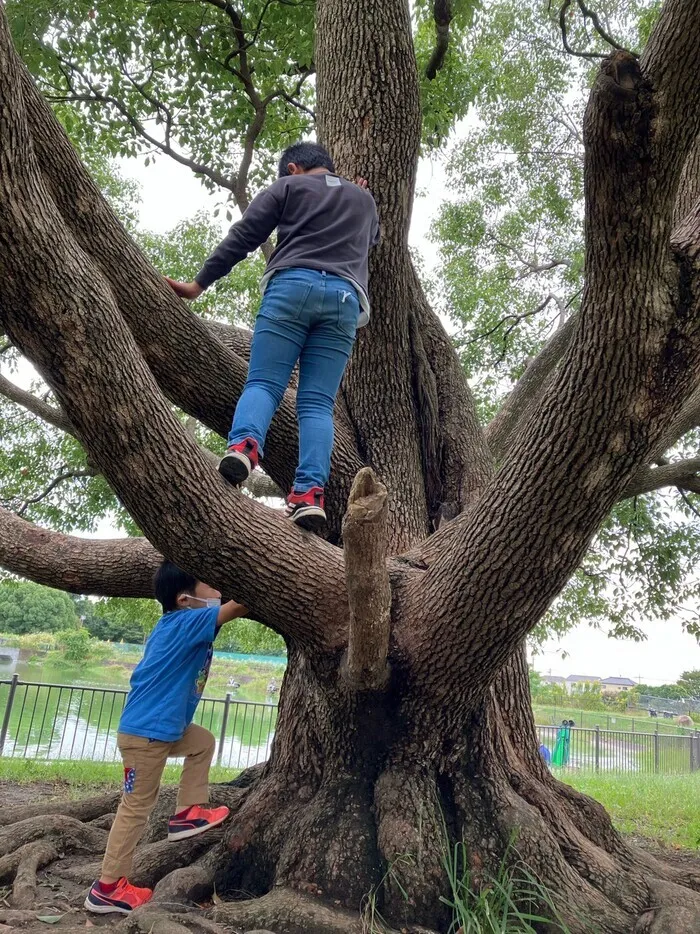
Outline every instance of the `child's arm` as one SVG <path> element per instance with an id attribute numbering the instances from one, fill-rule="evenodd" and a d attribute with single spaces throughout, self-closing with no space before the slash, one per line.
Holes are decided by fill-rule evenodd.
<path id="1" fill-rule="evenodd" d="M 222 605 L 218 611 L 217 626 L 217 631 L 225 624 L 237 618 L 245 617 L 248 611 L 245 606 L 232 600 Z"/>
<path id="2" fill-rule="evenodd" d="M 229 273 L 231 269 L 268 240 L 278 225 L 282 214 L 282 204 L 278 196 L 279 189 L 274 185 L 258 195 L 251 203 L 240 220 L 231 227 L 227 235 L 206 261 L 193 282 L 179 282 L 165 277 L 172 289 L 183 298 L 192 299 L 196 298 L 212 284 Z"/>

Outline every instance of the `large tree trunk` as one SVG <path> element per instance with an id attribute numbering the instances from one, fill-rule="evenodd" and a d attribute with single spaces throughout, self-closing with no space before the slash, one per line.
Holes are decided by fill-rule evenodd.
<path id="1" fill-rule="evenodd" d="M 641 61 L 620 52 L 603 64 L 587 111 L 587 282 L 581 313 L 513 396 L 506 416 L 487 434 L 480 429 L 464 374 L 410 264 L 407 241 L 420 132 L 418 83 L 407 2 L 318 0 L 317 68 L 321 132 L 344 171 L 368 175 L 380 209 L 384 239 L 372 262 L 373 323 L 360 338 L 344 385 L 329 506 L 332 542 L 339 542 L 348 495 L 346 551 L 308 535 L 226 486 L 169 409 L 172 401 L 223 435 L 245 372 L 246 336 L 203 324 L 175 299 L 119 227 L 14 53 L 0 6 L 0 318 L 10 339 L 42 371 L 74 432 L 149 539 L 118 546 L 119 571 L 101 546 L 32 531 L 34 548 L 13 549 L 26 524 L 0 513 L 0 561 L 19 572 L 79 590 L 114 592 L 142 594 L 158 551 L 246 602 L 255 616 L 285 636 L 290 654 L 271 759 L 214 794 L 234 812 L 224 831 L 176 849 L 162 844 L 172 795 L 165 792 L 142 844 L 134 881 L 158 885 L 153 906 L 130 923 L 148 932 L 170 903 L 221 895 L 213 916 L 235 930 L 271 929 L 278 934 L 362 930 L 358 911 L 367 897 L 396 928 L 448 930 L 444 852 L 463 840 L 476 881 L 517 855 L 550 889 L 572 932 L 583 931 L 591 919 L 602 933 L 696 931 L 700 925 L 700 875 L 658 864 L 625 844 L 600 806 L 553 779 L 538 755 L 522 642 L 565 584 L 612 505 L 649 477 L 646 465 L 698 416 L 690 401 L 700 382 L 699 204 L 687 169 L 676 231 L 671 226 L 681 171 L 700 131 L 700 14 L 689 0 L 669 0 Z M 56 870 L 88 883 L 104 840 L 105 802 L 76 812 L 51 821 L 0 813 L 12 830 L 0 832 L 0 871 L 19 878 L 16 900 L 27 902 L 27 879 L 57 851 L 35 846 L 40 836 L 76 856 Z M 290 390 L 271 436 L 267 469 L 281 486 L 290 482 L 296 443 Z M 56 579 L 66 570 L 57 549 L 71 547 L 70 579 Z M 173 927 L 212 930 L 187 914 Z"/>

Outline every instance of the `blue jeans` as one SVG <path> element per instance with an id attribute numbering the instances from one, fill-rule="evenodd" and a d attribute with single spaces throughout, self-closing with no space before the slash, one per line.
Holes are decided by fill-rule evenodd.
<path id="1" fill-rule="evenodd" d="M 339 277 L 310 269 L 295 267 L 277 273 L 268 283 L 255 324 L 247 381 L 236 409 L 228 445 L 252 438 L 257 441 L 262 454 L 269 425 L 282 399 L 295 364 L 299 360 L 299 381 L 297 393 L 297 414 L 299 426 L 299 464 L 295 475 L 294 490 L 301 494 L 314 487 L 324 487 L 328 479 L 334 436 L 333 415 L 334 403 L 354 342 L 360 310 L 358 295 L 351 283 Z"/>

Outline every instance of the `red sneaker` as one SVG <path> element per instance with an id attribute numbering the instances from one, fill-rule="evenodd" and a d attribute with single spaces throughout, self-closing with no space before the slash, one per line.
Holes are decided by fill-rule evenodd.
<path id="1" fill-rule="evenodd" d="M 168 840 L 172 841 L 195 836 L 221 824 L 230 814 L 229 807 L 223 806 L 213 809 L 206 809 L 196 805 L 170 818 L 168 824 Z"/>
<path id="2" fill-rule="evenodd" d="M 299 526 L 309 531 L 320 531 L 326 523 L 326 514 L 324 508 L 324 490 L 320 487 L 315 487 L 303 493 L 292 492 L 287 499 L 286 515 Z"/>
<path id="3" fill-rule="evenodd" d="M 259 457 L 258 442 L 251 438 L 246 439 L 229 447 L 226 454 L 220 462 L 219 467 L 220 474 L 231 484 L 237 486 L 243 483 L 258 465 Z"/>
<path id="4" fill-rule="evenodd" d="M 91 912 L 100 914 L 115 913 L 122 913 L 126 914 L 146 903 L 151 899 L 153 893 L 151 889 L 134 887 L 123 876 L 117 883 L 116 887 L 108 894 L 103 891 L 98 880 L 94 883 L 84 903 L 84 908 Z"/>

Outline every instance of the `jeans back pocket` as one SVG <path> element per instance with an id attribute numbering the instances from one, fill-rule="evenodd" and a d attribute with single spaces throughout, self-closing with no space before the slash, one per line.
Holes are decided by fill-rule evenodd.
<path id="1" fill-rule="evenodd" d="M 356 289 L 349 284 L 346 289 L 339 289 L 337 293 L 338 313 L 338 328 L 351 339 L 355 338 L 360 311 L 360 304 Z"/>

